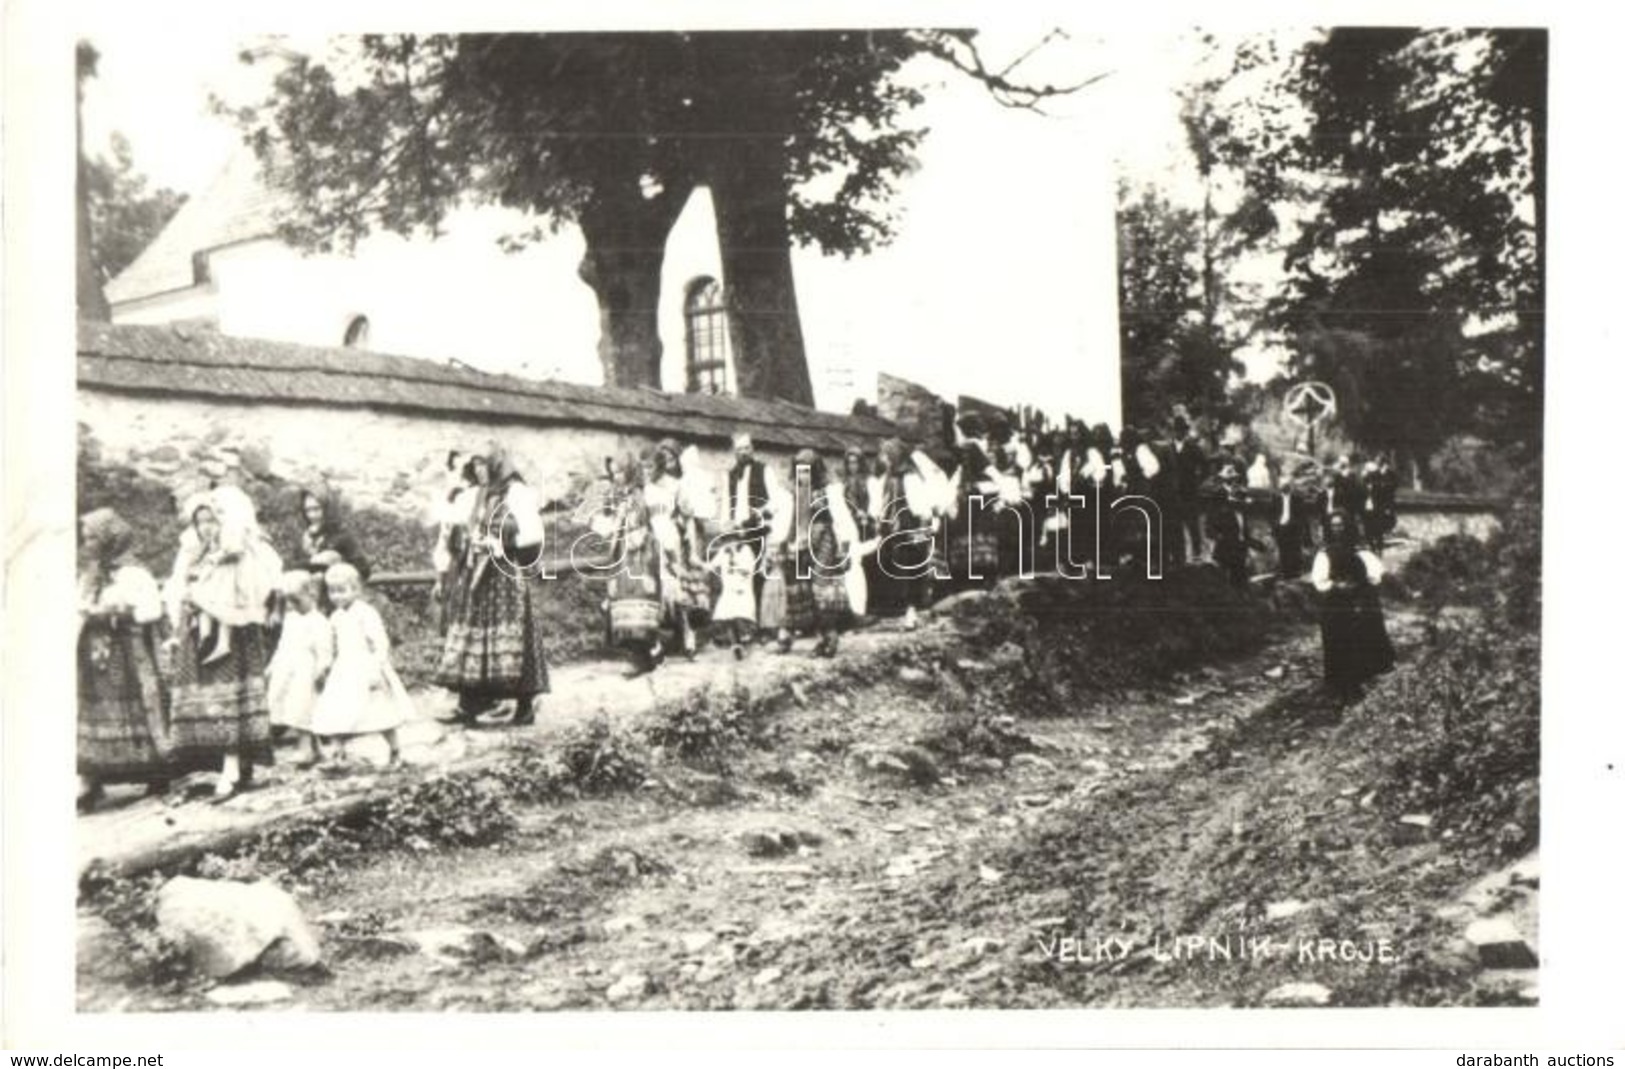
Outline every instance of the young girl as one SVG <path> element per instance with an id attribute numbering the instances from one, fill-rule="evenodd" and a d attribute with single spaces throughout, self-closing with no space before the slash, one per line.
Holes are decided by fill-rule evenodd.
<path id="1" fill-rule="evenodd" d="M 341 562 L 326 571 L 326 587 L 335 607 L 330 620 L 334 638 L 334 658 L 326 683 L 314 706 L 311 730 L 319 735 L 344 738 L 381 732 L 389 748 L 389 767 L 400 765 L 398 727 L 412 717 L 411 699 L 389 659 L 390 643 L 379 613 L 361 598 L 361 579 L 355 567 Z M 338 746 L 341 760 L 345 755 L 343 740 Z"/>
<path id="2" fill-rule="evenodd" d="M 267 669 L 268 695 L 271 723 L 301 733 L 303 743 L 298 765 L 308 768 L 321 759 L 320 745 L 312 728 L 312 716 L 317 702 L 319 685 L 332 664 L 334 639 L 331 625 L 317 608 L 318 595 L 316 578 L 307 571 L 288 571 L 282 576 L 281 590 L 286 600 L 282 629 L 275 653 Z"/>
<path id="3" fill-rule="evenodd" d="M 756 555 L 750 543 L 730 539 L 718 547 L 711 563 L 712 569 L 720 573 L 722 589 L 713 612 L 713 622 L 731 631 L 733 654 L 736 660 L 744 659 L 746 643 L 757 625 L 757 617 L 754 581 L 757 563 Z"/>

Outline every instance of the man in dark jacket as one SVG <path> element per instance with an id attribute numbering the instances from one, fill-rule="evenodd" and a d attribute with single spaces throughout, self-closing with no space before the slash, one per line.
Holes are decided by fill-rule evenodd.
<path id="1" fill-rule="evenodd" d="M 1207 476 L 1207 460 L 1188 420 L 1182 415 L 1176 415 L 1172 423 L 1173 438 L 1170 448 L 1172 456 L 1172 470 L 1165 508 L 1170 534 L 1167 544 L 1169 558 L 1176 564 L 1201 558 L 1205 550 L 1202 531 L 1202 512 L 1201 491 Z M 1189 541 L 1188 557 L 1186 545 L 1187 536 Z"/>
<path id="2" fill-rule="evenodd" d="M 1386 537 L 1397 527 L 1397 512 L 1396 503 L 1398 479 L 1387 454 L 1381 454 L 1368 472 L 1365 481 L 1364 508 L 1361 513 L 1361 523 L 1366 541 L 1374 552 L 1381 553 Z"/>
<path id="3" fill-rule="evenodd" d="M 749 435 L 741 433 L 734 436 L 735 463 L 728 472 L 725 527 L 738 532 L 742 544 L 749 545 L 759 565 L 753 583 L 758 606 L 766 576 L 766 551 L 774 502 L 778 498 L 777 489 L 767 466 L 754 456 L 753 443 Z"/>
<path id="4" fill-rule="evenodd" d="M 1307 492 L 1301 473 L 1284 479 L 1272 502 L 1271 528 L 1277 549 L 1277 573 L 1280 579 L 1297 579 L 1305 572 L 1304 551 L 1308 548 L 1314 502 L 1311 494 Z"/>
<path id="5" fill-rule="evenodd" d="M 1323 524 L 1335 513 L 1341 511 L 1351 516 L 1361 516 L 1364 511 L 1365 497 L 1364 488 L 1354 468 L 1351 457 L 1345 454 L 1338 457 L 1330 476 L 1324 508 Z"/>

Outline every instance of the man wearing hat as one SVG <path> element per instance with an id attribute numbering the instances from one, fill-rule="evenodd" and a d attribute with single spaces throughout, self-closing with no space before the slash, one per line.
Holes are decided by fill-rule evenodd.
<path id="1" fill-rule="evenodd" d="M 1169 548 L 1172 559 L 1177 563 L 1199 559 L 1204 553 L 1200 499 L 1201 487 L 1207 475 L 1207 463 L 1190 422 L 1183 413 L 1177 413 L 1172 421 L 1173 441 L 1173 477 L 1168 510 L 1174 535 Z M 1189 540 L 1188 557 L 1186 544 L 1187 536 Z"/>
<path id="2" fill-rule="evenodd" d="M 764 562 L 770 528 L 776 505 L 782 498 L 782 493 L 770 468 L 754 455 L 753 443 L 749 434 L 739 433 L 733 439 L 735 462 L 728 474 L 725 527 L 752 550 L 755 560 Z M 765 572 L 759 568 L 754 580 L 756 603 L 760 605 Z"/>

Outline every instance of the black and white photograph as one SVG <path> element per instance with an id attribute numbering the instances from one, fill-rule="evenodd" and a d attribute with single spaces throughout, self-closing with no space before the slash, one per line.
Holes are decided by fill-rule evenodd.
<path id="1" fill-rule="evenodd" d="M 64 831 L 50 877 L 74 899 L 64 961 L 78 1018 L 371 1014 L 542 1015 L 693 1011 L 854 1011 L 1487 1009 L 1536 1013 L 1550 995 L 1542 925 L 1552 703 L 1543 701 L 1548 406 L 1549 28 L 1476 19 L 1104 28 L 1076 15 L 894 24 L 503 24 L 280 30 L 86 16 L 46 64 L 71 80 L 74 271 L 71 374 L 53 481 L 71 505 L 72 572 L 52 577 L 55 725 L 75 768 L 29 807 Z M 1617 754 L 1598 748 L 1575 769 L 1618 790 Z M 1595 515 L 1586 541 L 1609 569 L 1611 522 Z M 28 628 L 32 602 L 11 598 L 7 629 Z"/>

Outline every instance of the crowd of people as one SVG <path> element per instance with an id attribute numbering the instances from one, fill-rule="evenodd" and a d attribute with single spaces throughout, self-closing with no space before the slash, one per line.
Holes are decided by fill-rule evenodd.
<path id="1" fill-rule="evenodd" d="M 716 486 L 700 471 L 696 447 L 665 439 L 646 455 L 609 457 L 590 526 L 602 549 L 604 641 L 627 658 L 629 677 L 656 672 L 672 653 L 694 659 L 703 640 L 728 647 L 737 660 L 764 644 L 786 654 L 806 635 L 814 656 L 834 657 L 844 632 L 863 618 L 894 615 L 908 631 L 943 593 L 1039 572 L 1094 578 L 1210 561 L 1238 585 L 1250 584 L 1261 529 L 1273 535 L 1278 576 L 1309 579 L 1322 594 L 1327 686 L 1347 693 L 1394 662 L 1376 593 L 1384 541 L 1394 530 L 1396 478 L 1382 459 L 1360 471 L 1344 456 L 1325 469 L 1307 457 L 1282 472 L 1260 453 L 1251 464 L 1204 446 L 1182 412 L 1163 438 L 1073 423 L 1058 431 L 969 414 L 959 419 L 953 449 L 931 452 L 888 439 L 873 455 L 856 446 L 837 459 L 803 449 L 781 473 L 738 434 L 726 479 Z M 220 801 L 252 784 L 254 768 L 271 762 L 273 731 L 296 739 L 298 765 L 347 765 L 347 739 L 378 733 L 399 762 L 398 729 L 413 717 L 412 699 L 392 664 L 388 629 L 365 595 L 370 564 L 330 498 L 309 490 L 298 497 L 304 527 L 294 568 L 285 569 L 242 489 L 219 485 L 184 501 L 176 564 L 164 585 L 134 559 L 130 526 L 109 508 L 80 517 L 79 766 L 82 804 L 93 805 L 106 782 L 143 782 L 156 791 L 198 768 L 218 772 L 212 795 Z M 471 726 L 510 702 L 508 724 L 529 725 L 550 685 L 544 642 L 543 501 L 500 446 L 472 455 L 450 454 L 432 554 L 441 649 L 433 680 L 458 697 L 450 720 Z"/>

